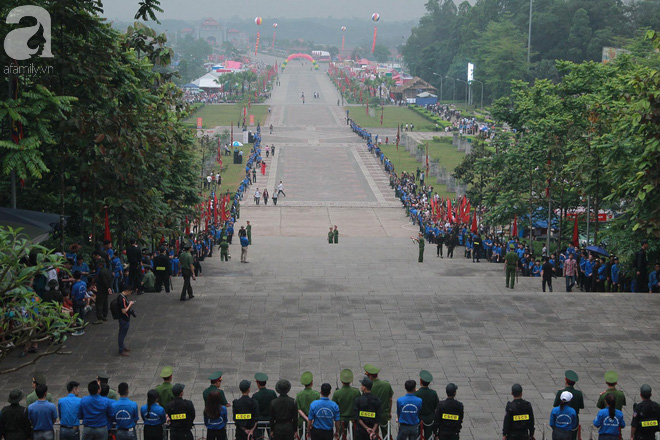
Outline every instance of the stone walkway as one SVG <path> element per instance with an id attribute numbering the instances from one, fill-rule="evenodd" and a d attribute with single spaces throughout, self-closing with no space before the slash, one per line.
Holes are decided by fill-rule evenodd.
<path id="1" fill-rule="evenodd" d="M 239 226 L 249 219 L 253 225 L 253 244 L 248 251 L 249 264 L 239 264 L 240 247 L 235 242 L 231 247 L 232 261 L 221 263 L 217 255 L 202 262 L 204 271 L 194 284 L 195 300 L 183 303 L 178 300 L 182 279 L 174 279 L 175 293 L 149 293 L 139 297 L 127 342 L 133 350 L 129 359 L 116 355 L 117 324 L 113 321 L 89 328 L 83 337 L 68 339 L 65 349 L 70 355 L 44 357 L 34 366 L 0 377 L 0 397 L 17 387 L 29 392 L 32 370 L 45 370 L 51 392 L 57 397 L 65 395 L 65 383 L 72 378 L 86 384 L 100 371 L 108 371 L 113 388 L 123 379 L 131 385 L 131 397 L 143 404 L 148 390 L 159 383 L 158 373 L 164 365 L 173 365 L 175 382 L 186 383 L 185 395 L 194 401 L 201 421 L 202 391 L 208 386 L 207 375 L 218 368 L 224 371 L 223 385 L 229 399 L 238 397 L 238 382 L 260 371 L 269 374 L 271 387 L 281 377 L 293 383 L 292 396 L 302 388 L 298 380 L 303 370 L 313 371 L 317 390 L 324 381 L 336 385 L 341 368 L 351 368 L 358 378 L 365 362 L 381 366 L 381 377 L 391 382 L 397 398 L 403 394 L 406 379 L 418 379 L 418 370 L 427 369 L 436 377 L 432 385 L 441 394 L 448 381 L 458 384 L 458 399 L 465 403 L 466 419 L 461 439 L 499 439 L 504 409 L 513 382 L 522 383 L 525 398 L 533 402 L 539 431 L 549 418 L 555 390 L 563 386 L 563 371 L 572 368 L 580 375 L 579 388 L 584 391 L 586 408 L 581 419 L 587 438 L 606 370 L 616 369 L 629 404 L 623 409 L 628 426 L 640 384 L 647 383 L 660 390 L 660 328 L 655 312 L 660 305 L 660 295 L 564 292 L 561 278 L 555 281 L 555 293 L 540 293 L 540 279 L 521 278 L 515 290 L 505 289 L 503 266 L 465 260 L 459 247 L 454 259 L 436 258 L 434 246 L 427 246 L 424 263 L 417 263 L 417 248 L 409 238 L 417 233 L 400 207 L 388 207 L 394 199 L 358 140 L 324 144 L 324 138 L 351 136 L 344 125 L 332 127 L 334 104 L 320 72 L 297 71 L 292 63 L 282 77 L 282 87 L 273 94 L 273 110 L 305 119 L 320 143 L 309 146 L 284 132 L 278 145 L 276 179 L 283 178 L 288 198 L 276 207 L 243 205 Z M 295 108 L 302 84 L 310 84 L 305 96 L 312 94 L 312 80 L 327 100 L 313 106 L 305 103 L 305 116 Z M 325 239 L 329 224 L 340 227 L 339 245 L 328 245 Z M 2 369 L 19 364 L 18 358 L 3 360 Z M 302 161 L 315 171 L 300 175 Z M 318 113 L 321 128 L 311 123 Z M 340 170 L 334 176 L 323 168 Z"/>

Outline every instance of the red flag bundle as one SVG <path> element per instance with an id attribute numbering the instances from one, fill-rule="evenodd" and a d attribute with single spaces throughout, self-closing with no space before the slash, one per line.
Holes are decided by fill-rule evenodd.
<path id="1" fill-rule="evenodd" d="M 465 206 L 464 217 L 464 222 L 467 223 L 469 222 L 471 207 L 470 201 L 466 198 L 467 202 Z"/>
<path id="2" fill-rule="evenodd" d="M 477 217 L 476 210 L 472 218 L 472 224 L 471 231 L 474 233 L 476 233 L 478 229 L 477 226 Z"/>
<path id="3" fill-rule="evenodd" d="M 448 219 L 450 223 L 453 223 L 454 221 L 452 207 L 451 199 L 447 198 Z"/>
<path id="4" fill-rule="evenodd" d="M 517 237 L 518 235 L 518 234 L 517 215 L 518 214 L 514 215 L 514 220 L 512 234 L 513 237 Z"/>
<path id="5" fill-rule="evenodd" d="M 185 227 L 186 225 L 185 232 L 186 236 L 190 235 L 190 224 L 188 218 L 188 216 L 186 216 L 185 221 Z"/>
<path id="6" fill-rule="evenodd" d="M 214 223 L 218 224 L 217 223 L 218 209 L 218 201 L 217 194 L 214 194 L 214 201 L 213 205 L 214 209 L 213 213 Z"/>

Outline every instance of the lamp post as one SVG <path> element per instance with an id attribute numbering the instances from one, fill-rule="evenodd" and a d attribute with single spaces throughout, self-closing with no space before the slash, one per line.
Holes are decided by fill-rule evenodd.
<path id="1" fill-rule="evenodd" d="M 455 101 L 455 79 L 448 76 L 446 76 L 444 77 L 453 81 L 453 87 L 452 85 L 453 93 L 453 97 L 452 101 L 456 102 Z"/>
<path id="2" fill-rule="evenodd" d="M 434 75 L 439 77 L 441 82 L 440 97 L 440 101 L 444 100 L 443 99 L 443 76 L 437 73 L 433 72 L 433 76 Z"/>
<path id="3" fill-rule="evenodd" d="M 464 81 L 458 78 L 456 78 L 456 80 L 466 84 L 465 95 L 465 109 L 466 113 L 468 109 L 468 87 L 469 85 L 467 81 Z"/>
<path id="4" fill-rule="evenodd" d="M 483 110 L 483 97 L 484 87 L 482 82 L 478 80 L 474 80 L 474 79 L 469 82 L 476 82 L 480 84 L 481 86 L 481 110 Z"/>

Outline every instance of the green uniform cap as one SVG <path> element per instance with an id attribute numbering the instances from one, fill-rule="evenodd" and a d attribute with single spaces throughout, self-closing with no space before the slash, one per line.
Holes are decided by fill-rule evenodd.
<path id="1" fill-rule="evenodd" d="M 640 394 L 650 394 L 652 393 L 652 389 L 650 385 L 646 384 L 643 384 L 640 388 Z"/>
<path id="2" fill-rule="evenodd" d="M 365 364 L 364 368 L 365 372 L 369 373 L 370 374 L 378 374 L 380 370 L 379 368 L 371 364 Z"/>
<path id="3" fill-rule="evenodd" d="M 310 371 L 306 371 L 302 373 L 301 378 L 301 384 L 305 386 L 306 386 L 312 383 L 313 379 L 313 375 Z"/>
<path id="4" fill-rule="evenodd" d="M 170 366 L 166 366 L 162 368 L 160 375 L 161 378 L 166 378 L 172 376 L 173 372 L 173 368 Z"/>
<path id="5" fill-rule="evenodd" d="M 510 249 L 514 249 L 515 247 L 516 246 L 512 243 L 509 245 Z"/>
<path id="6" fill-rule="evenodd" d="M 268 376 L 264 373 L 257 372 L 254 377 L 256 381 L 265 382 L 268 380 Z"/>
<path id="7" fill-rule="evenodd" d="M 221 378 L 223 374 L 223 372 L 219 370 L 209 375 L 208 379 L 212 381 L 215 381 Z"/>
<path id="8" fill-rule="evenodd" d="M 42 384 L 47 385 L 45 375 L 41 372 L 35 372 L 33 375 L 33 380 L 38 384 Z"/>
<path id="9" fill-rule="evenodd" d="M 578 382 L 578 377 L 577 373 L 572 370 L 567 370 L 565 373 L 565 378 L 570 381 L 573 382 Z"/>
<path id="10" fill-rule="evenodd" d="M 348 369 L 343 369 L 340 373 L 340 381 L 343 383 L 351 383 L 354 377 L 352 370 Z"/>
<path id="11" fill-rule="evenodd" d="M 422 370 L 419 374 L 419 378 L 423 381 L 427 383 L 431 383 L 433 381 L 433 377 L 431 373 L 426 370 Z"/>
<path id="12" fill-rule="evenodd" d="M 618 382 L 618 374 L 616 371 L 610 370 L 605 373 L 604 378 L 606 383 L 610 383 L 613 384 Z"/>
<path id="13" fill-rule="evenodd" d="M 103 372 L 99 372 L 97 375 L 97 378 L 100 380 L 109 380 L 109 375 L 107 373 Z"/>

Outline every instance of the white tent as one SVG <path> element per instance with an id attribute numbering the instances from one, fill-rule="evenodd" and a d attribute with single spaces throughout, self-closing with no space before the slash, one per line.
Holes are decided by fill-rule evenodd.
<path id="1" fill-rule="evenodd" d="M 210 89 L 209 88 L 217 89 L 221 88 L 221 84 L 217 83 L 216 80 L 219 76 L 221 76 L 216 73 L 210 72 L 192 82 L 200 88 Z"/>

